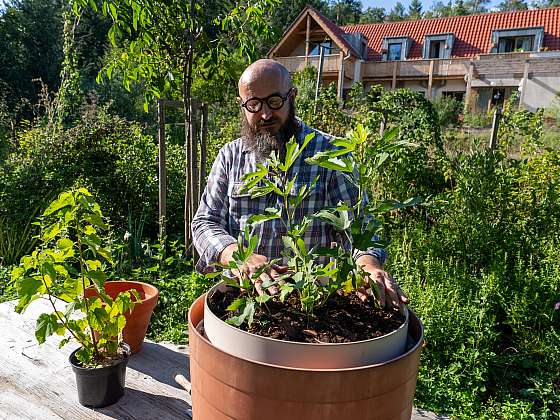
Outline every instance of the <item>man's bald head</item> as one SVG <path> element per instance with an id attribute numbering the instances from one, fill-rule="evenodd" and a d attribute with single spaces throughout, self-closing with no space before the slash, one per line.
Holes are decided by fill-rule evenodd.
<path id="1" fill-rule="evenodd" d="M 281 64 L 274 60 L 268 59 L 260 59 L 247 67 L 241 76 L 238 85 L 240 92 L 244 86 L 250 86 L 255 83 L 273 83 L 280 89 L 287 91 L 292 87 L 292 83 L 289 71 Z"/>

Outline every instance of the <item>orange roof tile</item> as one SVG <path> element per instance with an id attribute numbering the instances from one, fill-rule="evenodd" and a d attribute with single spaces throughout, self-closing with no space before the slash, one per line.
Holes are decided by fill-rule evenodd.
<path id="1" fill-rule="evenodd" d="M 381 60 L 381 50 L 383 38 L 391 36 L 409 36 L 413 41 L 407 58 L 416 59 L 422 58 L 423 43 L 425 35 L 449 33 L 453 33 L 455 37 L 451 57 L 455 58 L 464 57 L 474 57 L 479 54 L 487 54 L 490 50 L 492 30 L 534 27 L 544 27 L 544 33 L 543 46 L 549 50 L 560 50 L 560 7 L 555 8 L 537 9 L 532 10 L 483 14 L 387 23 L 350 25 L 341 27 L 347 33 L 361 32 L 368 40 L 368 60 Z"/>

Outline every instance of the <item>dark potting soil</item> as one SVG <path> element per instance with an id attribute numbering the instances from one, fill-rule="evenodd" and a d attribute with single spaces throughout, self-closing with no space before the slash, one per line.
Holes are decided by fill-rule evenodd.
<path id="1" fill-rule="evenodd" d="M 399 310 L 381 309 L 376 306 L 374 298 L 370 297 L 364 302 L 354 294 L 345 294 L 341 292 L 332 295 L 324 306 L 316 309 L 313 315 L 309 316 L 301 310 L 301 305 L 297 294 L 293 293 L 286 299 L 284 303 L 268 301 L 264 309 L 257 307 L 250 329 L 245 322 L 240 328 L 245 331 L 258 335 L 287 341 L 317 343 L 340 343 L 360 341 L 375 338 L 389 333 L 399 328 L 405 322 L 405 317 Z M 231 288 L 224 292 L 217 290 L 209 300 L 209 304 L 211 311 L 224 321 L 238 314 L 225 310 L 229 305 L 240 296 L 240 290 Z"/>

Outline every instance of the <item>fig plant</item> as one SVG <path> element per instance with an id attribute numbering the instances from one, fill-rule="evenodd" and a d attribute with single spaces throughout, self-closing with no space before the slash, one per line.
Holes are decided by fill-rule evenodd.
<path id="1" fill-rule="evenodd" d="M 104 244 L 103 237 L 108 228 L 100 207 L 86 188 L 80 188 L 61 193 L 48 207 L 36 223 L 40 226 L 39 245 L 30 255 L 22 257 L 20 264 L 12 270 L 12 277 L 18 296 L 17 312 L 22 313 L 35 299 L 47 299 L 52 307 L 52 312 L 41 314 L 37 320 L 35 335 L 40 344 L 53 334 L 63 335 L 70 333 L 60 343 L 60 348 L 73 339 L 82 346 L 75 355 L 84 367 L 94 367 L 103 365 L 118 357 L 122 340 L 122 331 L 126 323 L 125 313 L 132 310 L 139 297 L 136 291 L 121 292 L 114 300 L 104 292 L 106 266 L 112 263 L 110 251 Z M 86 297 L 85 290 L 89 287 L 94 287 L 98 296 Z M 66 303 L 62 311 L 58 300 Z"/>

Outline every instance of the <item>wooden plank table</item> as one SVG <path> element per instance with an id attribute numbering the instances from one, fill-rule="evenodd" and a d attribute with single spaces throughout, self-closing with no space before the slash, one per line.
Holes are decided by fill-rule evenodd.
<path id="1" fill-rule="evenodd" d="M 34 336 L 36 318 L 42 313 L 50 310 L 50 304 L 44 300 L 37 300 L 32 303 L 22 316 L 14 312 L 16 301 L 0 303 L 0 419 L 159 419 L 192 419 L 189 376 L 189 347 L 167 343 L 145 342 L 141 352 L 131 357 L 128 364 L 125 394 L 116 404 L 100 409 L 91 409 L 81 406 L 78 401 L 74 374 L 68 360 L 69 355 L 78 346 L 72 343 L 58 350 L 61 337 L 50 337 L 44 345 L 39 345 Z M 415 409 L 411 420 L 438 420 L 446 418 L 427 411 Z"/>
<path id="2" fill-rule="evenodd" d="M 78 346 L 72 343 L 58 350 L 59 337 L 50 337 L 44 345 L 39 345 L 34 336 L 36 317 L 51 308 L 47 301 L 39 300 L 33 302 L 22 316 L 14 312 L 15 302 L 7 302 L 0 305 L 0 419 L 165 419 L 191 419 L 191 396 L 183 386 L 188 386 L 189 359 L 187 346 L 160 343 L 145 342 L 140 352 L 130 358 L 126 375 L 126 388 L 124 396 L 116 404 L 100 409 L 90 409 L 79 405 L 74 374 L 68 360 L 69 355 Z"/>

